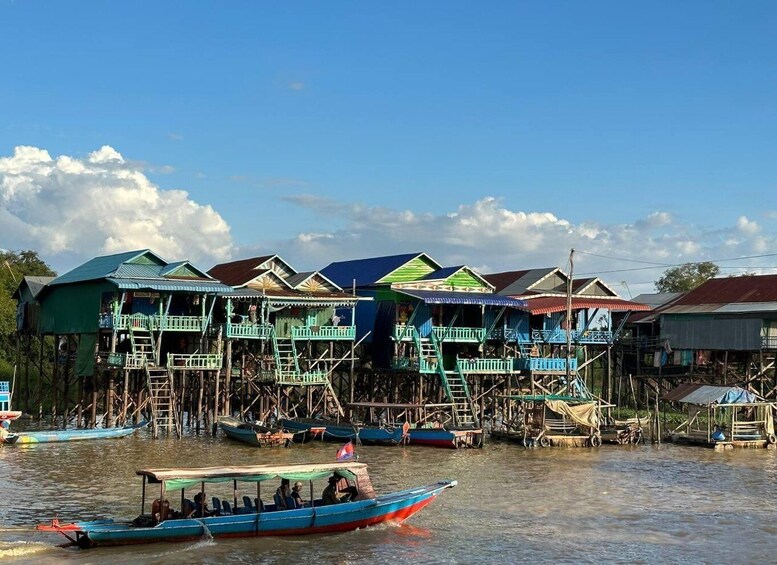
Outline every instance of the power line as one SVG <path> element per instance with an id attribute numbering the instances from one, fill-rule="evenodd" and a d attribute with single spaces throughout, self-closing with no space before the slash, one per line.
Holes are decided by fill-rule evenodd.
<path id="1" fill-rule="evenodd" d="M 596 254 L 588 252 L 582 251 L 578 251 L 578 253 L 596 257 L 604 258 L 614 260 L 652 265 L 665 267 L 672 266 L 667 264 L 658 262 L 637 260 L 631 259 L 614 257 L 605 255 Z"/>
<path id="2" fill-rule="evenodd" d="M 669 268 L 687 265 L 698 265 L 704 263 L 714 263 L 771 257 L 777 256 L 777 253 L 770 253 L 766 254 L 754 255 L 722 259 L 714 259 L 702 261 L 677 263 L 673 264 L 654 264 L 654 266 L 623 269 L 618 269 L 594 272 L 580 273 L 579 276 L 587 276 L 591 275 L 648 270 L 660 268 Z M 585 252 L 580 250 L 579 253 L 620 261 L 629 262 L 650 263 L 646 261 L 641 261 L 624 258 L 608 257 Z M 742 269 L 755 268 L 753 269 L 772 268 L 774 267 L 737 267 L 719 266 L 719 268 L 732 269 L 737 268 Z"/>

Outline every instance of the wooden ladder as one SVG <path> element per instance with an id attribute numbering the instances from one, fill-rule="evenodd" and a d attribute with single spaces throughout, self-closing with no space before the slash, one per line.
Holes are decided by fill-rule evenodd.
<path id="1" fill-rule="evenodd" d="M 158 438 L 160 430 L 175 430 L 177 436 L 181 437 L 181 424 L 177 413 L 174 394 L 172 373 L 165 368 L 146 364 L 147 385 L 151 410 L 151 419 L 153 436 Z"/>

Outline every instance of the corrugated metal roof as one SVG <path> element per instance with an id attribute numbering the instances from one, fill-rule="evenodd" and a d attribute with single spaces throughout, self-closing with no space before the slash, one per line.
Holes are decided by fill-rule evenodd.
<path id="1" fill-rule="evenodd" d="M 244 285 L 258 276 L 262 272 L 257 267 L 276 256 L 272 255 L 267 255 L 218 264 L 209 270 L 208 274 L 223 283 L 235 287 Z"/>
<path id="2" fill-rule="evenodd" d="M 699 405 L 752 403 L 758 400 L 755 394 L 736 386 L 720 386 L 688 383 L 684 383 L 673 389 L 663 396 L 663 400 Z"/>
<path id="3" fill-rule="evenodd" d="M 101 279 L 113 274 L 119 266 L 126 262 L 143 254 L 150 253 L 158 258 L 151 250 L 146 249 L 92 258 L 85 263 L 58 277 L 51 282 L 50 285 L 55 285 Z"/>
<path id="4" fill-rule="evenodd" d="M 503 306 L 524 309 L 526 308 L 526 301 L 489 293 L 475 292 L 428 291 L 418 290 L 403 290 L 397 291 L 401 293 L 423 301 L 429 304 L 457 304 L 474 305 Z"/>
<path id="5" fill-rule="evenodd" d="M 646 304 L 654 308 L 667 303 L 682 296 L 683 292 L 669 292 L 665 293 L 645 293 L 633 298 L 633 301 L 644 304 Z"/>
<path id="6" fill-rule="evenodd" d="M 695 289 L 687 293 L 684 297 L 677 301 L 676 305 L 695 305 L 764 302 L 777 302 L 777 275 L 759 275 L 753 276 L 730 277 L 710 279 Z"/>
<path id="7" fill-rule="evenodd" d="M 459 266 L 445 267 L 437 270 L 425 276 L 420 280 L 443 280 L 454 274 L 460 270 L 464 268 L 464 264 Z"/>
<path id="8" fill-rule="evenodd" d="M 621 299 L 607 298 L 578 297 L 572 296 L 572 309 L 586 309 L 605 308 L 612 311 L 638 311 L 649 310 L 649 306 Z M 566 296 L 560 296 L 556 297 L 543 297 L 526 299 L 527 307 L 533 315 L 560 312 L 566 309 Z"/>
<path id="9" fill-rule="evenodd" d="M 525 294 L 536 284 L 551 274 L 558 271 L 563 278 L 567 276 L 556 267 L 550 267 L 548 268 L 541 268 L 484 275 L 484 278 L 495 287 L 497 293 L 508 296 L 513 296 Z"/>
<path id="10" fill-rule="evenodd" d="M 170 291 L 205 293 L 219 293 L 231 291 L 231 287 L 225 285 L 215 281 L 211 282 L 204 280 L 160 279 L 143 279 L 107 278 L 106 280 L 120 289 L 125 290 L 147 290 Z"/>
<path id="11" fill-rule="evenodd" d="M 131 278 L 154 279 L 163 279 L 160 273 L 164 267 L 157 265 L 133 264 L 125 264 L 120 265 L 114 272 L 109 274 L 113 278 Z"/>
<path id="12" fill-rule="evenodd" d="M 351 288 L 355 279 L 357 287 L 371 286 L 387 275 L 393 272 L 408 262 L 424 254 L 420 252 L 337 262 L 333 262 L 319 272 L 342 288 Z"/>

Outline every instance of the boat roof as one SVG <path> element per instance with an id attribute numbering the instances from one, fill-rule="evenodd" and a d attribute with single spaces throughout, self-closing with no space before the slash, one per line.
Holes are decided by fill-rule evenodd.
<path id="1" fill-rule="evenodd" d="M 278 477 L 293 480 L 311 480 L 326 477 L 335 472 L 344 476 L 351 478 L 358 474 L 363 475 L 366 471 L 367 464 L 355 462 L 335 462 L 335 463 L 280 465 L 227 466 L 223 467 L 185 468 L 151 469 L 144 469 L 136 471 L 137 475 L 147 477 L 149 483 L 166 483 L 167 489 L 177 489 L 186 488 L 204 483 L 220 483 L 236 480 L 250 482 L 255 482 L 268 480 Z"/>

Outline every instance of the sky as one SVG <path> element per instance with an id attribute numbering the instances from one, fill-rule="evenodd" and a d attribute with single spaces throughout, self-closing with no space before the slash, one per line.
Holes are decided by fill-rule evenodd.
<path id="1" fill-rule="evenodd" d="M 149 247 L 169 260 L 190 259 L 205 269 L 226 260 L 278 253 L 299 271 L 321 269 L 332 261 L 423 251 L 445 266 L 465 264 L 484 273 L 555 266 L 568 270 L 569 249 L 575 248 L 574 275 L 599 276 L 624 298 L 650 291 L 665 269 L 686 262 L 717 260 L 724 274 L 777 272 L 777 155 L 777 5 L 773 2 L 487 2 L 79 2 L 0 0 L 0 249 L 35 249 L 61 273 L 96 255 Z"/>

